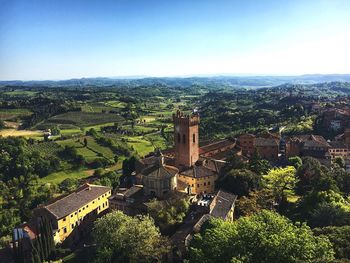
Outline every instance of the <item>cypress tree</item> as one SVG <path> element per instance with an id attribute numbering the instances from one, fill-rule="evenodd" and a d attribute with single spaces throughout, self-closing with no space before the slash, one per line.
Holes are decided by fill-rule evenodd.
<path id="1" fill-rule="evenodd" d="M 44 254 L 42 242 L 40 233 L 37 237 L 36 241 L 36 245 L 38 253 L 42 261 L 46 260 L 45 259 L 45 255 Z"/>
<path id="2" fill-rule="evenodd" d="M 50 251 L 49 255 L 50 254 L 54 251 L 55 247 L 53 235 L 53 231 L 51 223 L 48 221 L 46 221 L 47 225 L 46 227 L 47 231 L 47 237 L 49 248 L 49 253 Z"/>
<path id="3" fill-rule="evenodd" d="M 18 254 L 18 246 L 17 244 L 15 231 L 13 231 L 13 255 L 14 261 L 17 262 Z"/>
<path id="4" fill-rule="evenodd" d="M 18 246 L 17 250 L 18 252 L 17 257 L 18 255 L 17 260 L 16 262 L 21 263 L 25 262 L 24 261 L 23 240 L 21 237 L 20 239 L 18 234 Z"/>

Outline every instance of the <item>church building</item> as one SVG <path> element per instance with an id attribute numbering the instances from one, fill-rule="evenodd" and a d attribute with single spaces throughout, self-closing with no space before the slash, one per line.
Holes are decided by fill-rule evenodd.
<path id="1" fill-rule="evenodd" d="M 161 198 L 166 194 L 173 191 L 185 192 L 189 194 L 197 194 L 214 193 L 215 189 L 215 183 L 218 178 L 220 169 L 226 162 L 222 160 L 215 159 L 215 154 L 220 154 L 234 150 L 236 145 L 235 141 L 227 140 L 222 140 L 199 148 L 199 128 L 200 118 L 198 113 L 193 113 L 187 116 L 178 110 L 173 116 L 174 128 L 174 149 L 166 152 L 164 156 L 159 150 L 153 155 L 138 161 L 136 165 L 137 181 L 144 186 L 144 190 L 145 194 L 155 196 Z"/>

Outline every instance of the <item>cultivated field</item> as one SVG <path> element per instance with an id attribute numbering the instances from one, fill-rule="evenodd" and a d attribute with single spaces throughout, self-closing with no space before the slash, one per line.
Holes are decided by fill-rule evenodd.
<path id="1" fill-rule="evenodd" d="M 37 131 L 23 130 L 9 129 L 5 129 L 0 131 L 0 136 L 5 137 L 13 136 L 16 137 L 20 136 L 27 137 L 34 137 L 41 136 L 43 135 L 42 131 Z"/>

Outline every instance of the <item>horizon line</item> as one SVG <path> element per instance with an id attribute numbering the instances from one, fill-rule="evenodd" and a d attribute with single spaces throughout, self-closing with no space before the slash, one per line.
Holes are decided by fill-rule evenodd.
<path id="1" fill-rule="evenodd" d="M 242 73 L 238 74 L 234 73 L 218 73 L 216 74 L 199 74 L 177 75 L 166 75 L 162 76 L 142 75 L 104 76 L 95 76 L 85 77 L 83 76 L 79 77 L 75 77 L 55 79 L 30 79 L 26 80 L 20 79 L 0 79 L 0 82 L 13 82 L 17 81 L 22 82 L 35 82 L 35 81 L 39 82 L 50 81 L 54 82 L 74 80 L 91 79 L 99 79 L 122 80 L 135 80 L 148 79 L 152 78 L 153 79 L 176 78 L 182 79 L 191 78 L 204 78 L 227 77 L 271 77 L 277 77 L 281 78 L 286 77 L 294 77 L 317 76 L 350 76 L 350 73 L 318 73 L 296 74 L 260 74 Z"/>

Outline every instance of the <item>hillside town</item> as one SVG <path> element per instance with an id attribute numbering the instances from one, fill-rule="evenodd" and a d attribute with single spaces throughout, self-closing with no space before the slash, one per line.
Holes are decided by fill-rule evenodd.
<path id="1" fill-rule="evenodd" d="M 308 134 L 289 136 L 282 136 L 280 130 L 266 132 L 258 135 L 250 134 L 242 134 L 235 138 L 230 138 L 216 141 L 200 146 L 199 136 L 200 116 L 198 112 L 186 114 L 178 110 L 172 117 L 174 128 L 174 147 L 164 151 L 158 149 L 154 152 L 149 153 L 147 157 L 136 160 L 132 174 L 132 185 L 113 188 L 87 182 L 71 192 L 63 196 L 59 196 L 53 200 L 34 209 L 31 220 L 22 224 L 14 229 L 13 249 L 18 248 L 19 240 L 36 240 L 41 235 L 38 227 L 45 222 L 49 222 L 55 244 L 61 244 L 67 247 L 76 248 L 90 241 L 89 234 L 92 230 L 94 221 L 102 216 L 114 211 L 120 211 L 129 216 L 149 213 L 150 203 L 153 199 L 165 203 L 170 200 L 182 198 L 189 198 L 191 206 L 184 219 L 169 239 L 174 249 L 167 256 L 167 262 L 177 262 L 183 258 L 194 235 L 199 232 L 202 225 L 211 218 L 217 218 L 231 222 L 235 220 L 235 204 L 238 198 L 236 194 L 220 188 L 217 183 L 220 178 L 226 175 L 221 171 L 233 156 L 246 163 L 257 155 L 266 160 L 275 167 L 282 167 L 287 164 L 289 158 L 297 156 L 314 158 L 324 165 L 330 167 L 337 158 L 344 160 L 348 171 L 350 158 L 349 150 L 350 144 L 350 109 L 331 109 L 323 112 L 325 124 L 335 131 L 344 130 L 344 133 L 339 134 L 332 140 L 327 140 L 320 135 Z M 23 243 L 23 254 L 30 253 L 30 241 Z"/>

